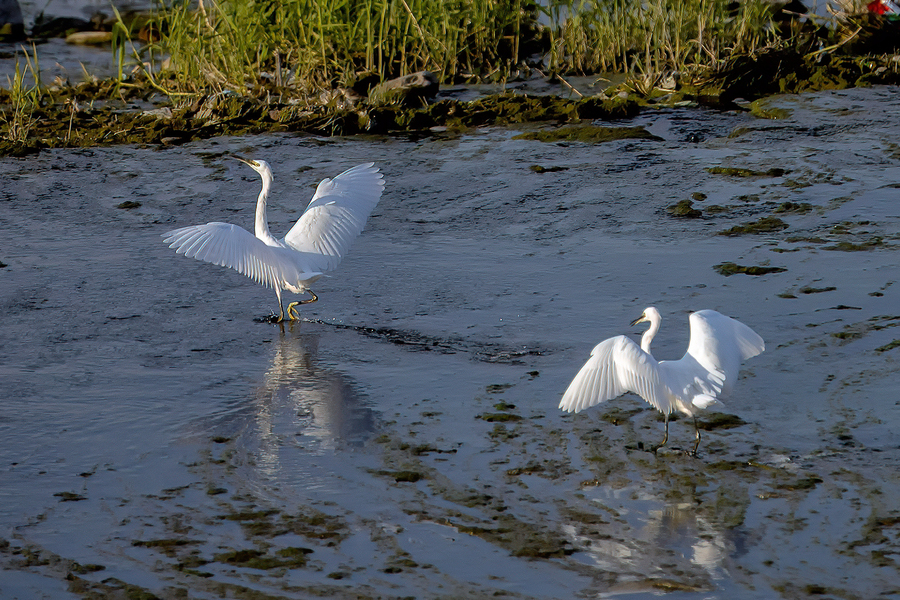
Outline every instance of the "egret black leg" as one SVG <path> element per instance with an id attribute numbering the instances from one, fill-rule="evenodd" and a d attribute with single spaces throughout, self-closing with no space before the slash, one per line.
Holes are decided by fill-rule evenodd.
<path id="1" fill-rule="evenodd" d="M 696 437 L 695 444 L 693 450 L 690 454 L 695 457 L 697 456 L 697 452 L 701 441 L 701 436 L 699 428 L 698 421 L 696 416 L 694 416 L 695 432 Z"/>
<path id="2" fill-rule="evenodd" d="M 668 430 L 669 416 L 667 413 L 665 416 L 665 432 L 663 440 L 659 445 L 652 447 L 652 451 L 655 453 L 662 447 L 667 443 L 668 437 Z"/>
<path id="3" fill-rule="evenodd" d="M 276 287 L 276 293 L 279 305 L 280 311 L 280 315 L 276 322 L 280 323 L 284 321 L 285 313 L 281 295 L 281 289 Z"/>

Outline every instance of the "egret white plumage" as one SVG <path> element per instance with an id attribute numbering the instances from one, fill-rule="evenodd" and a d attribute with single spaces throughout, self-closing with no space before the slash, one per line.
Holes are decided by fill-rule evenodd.
<path id="1" fill-rule="evenodd" d="M 266 204 L 273 177 L 269 164 L 262 160 L 251 160 L 234 156 L 253 169 L 261 176 L 262 188 L 258 197 L 255 221 L 255 236 L 239 226 L 218 222 L 184 227 L 163 234 L 164 241 L 179 254 L 234 269 L 276 292 L 280 309 L 279 323 L 286 318 L 281 295 L 283 289 L 297 294 L 308 293 L 311 298 L 289 304 L 287 313 L 290 320 L 300 319 L 295 306 L 314 302 L 318 299 L 309 286 L 325 273 L 336 268 L 354 240 L 361 232 L 369 216 L 379 201 L 384 187 L 383 177 L 373 163 L 361 164 L 345 171 L 333 179 L 322 179 L 303 214 L 281 240 L 274 238 L 269 230 L 266 213 Z"/>
<path id="2" fill-rule="evenodd" d="M 765 348 L 763 339 L 745 324 L 713 310 L 701 310 L 690 314 L 690 342 L 686 353 L 681 359 L 673 361 L 658 361 L 650 354 L 650 344 L 660 327 L 661 317 L 657 308 L 649 307 L 631 325 L 649 321 L 651 327 L 642 335 L 640 347 L 624 334 L 608 339 L 595 346 L 590 358 L 577 374 L 565 392 L 559 405 L 560 409 L 575 413 L 631 391 L 638 395 L 665 415 L 665 436 L 661 444 L 652 448 L 654 452 L 667 443 L 669 416 L 675 409 L 695 419 L 696 439 L 692 454 L 696 454 L 701 439 L 696 417 L 699 412 L 729 395 L 738 376 L 742 362 L 763 352 Z"/>

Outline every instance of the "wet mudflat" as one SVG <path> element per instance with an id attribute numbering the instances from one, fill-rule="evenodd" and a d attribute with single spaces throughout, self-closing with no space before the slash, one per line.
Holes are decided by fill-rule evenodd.
<path id="1" fill-rule="evenodd" d="M 329 139 L 284 135 L 218 139 L 165 149 L 126 147 L 56 152 L 0 161 L 0 379 L 3 383 L 0 410 L 0 595 L 6 598 L 154 597 L 166 598 L 445 597 L 563 598 L 609 596 L 691 598 L 899 597 L 900 507 L 898 503 L 900 310 L 896 246 L 900 237 L 900 157 L 897 89 L 874 88 L 772 99 L 765 108 L 783 119 L 691 110 L 659 111 L 617 125 L 643 125 L 655 138 L 592 143 L 514 138 L 551 127 L 489 128 L 423 138 Z M 229 151 L 269 160 L 277 178 L 269 206 L 271 230 L 280 237 L 299 215 L 319 180 L 371 159 L 386 173 L 386 195 L 340 268 L 315 288 L 321 301 L 304 309 L 305 322 L 282 326 L 259 322 L 275 308 L 275 295 L 234 272 L 177 256 L 161 243 L 160 233 L 181 225 L 223 220 L 251 228 L 258 185 L 254 172 L 223 155 Z M 751 361 L 726 406 L 702 417 L 704 441 L 697 459 L 679 453 L 693 443 L 693 425 L 684 419 L 672 423 L 669 451 L 646 452 L 662 435 L 662 417 L 635 397 L 625 397 L 574 416 L 556 410 L 562 392 L 597 341 L 638 330 L 627 325 L 648 305 L 658 306 L 665 320 L 653 351 L 658 358 L 679 358 L 687 344 L 687 311 L 710 307 L 740 319 L 764 336 L 768 351 Z"/>

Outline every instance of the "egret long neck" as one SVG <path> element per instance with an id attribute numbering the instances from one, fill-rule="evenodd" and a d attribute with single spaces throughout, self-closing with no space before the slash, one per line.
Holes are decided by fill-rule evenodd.
<path id="1" fill-rule="evenodd" d="M 660 320 L 651 317 L 650 322 L 650 326 L 647 331 L 645 331 L 641 338 L 641 348 L 644 352 L 651 354 L 650 346 L 652 341 L 659 329 L 660 325 Z"/>
<path id="2" fill-rule="evenodd" d="M 258 197 L 255 220 L 255 236 L 268 245 L 272 245 L 275 240 L 271 234 L 268 226 L 267 219 L 266 208 L 267 198 L 272 181 L 271 177 L 265 173 L 261 173 L 262 183 L 262 188 Z"/>

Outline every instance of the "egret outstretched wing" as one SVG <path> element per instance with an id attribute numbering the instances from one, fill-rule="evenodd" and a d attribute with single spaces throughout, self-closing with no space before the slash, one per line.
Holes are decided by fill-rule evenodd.
<path id="1" fill-rule="evenodd" d="M 718 373 L 723 381 L 719 385 L 721 395 L 725 396 L 729 395 L 737 378 L 742 362 L 763 352 L 765 348 L 764 340 L 750 328 L 742 323 L 713 310 L 701 310 L 690 314 L 690 341 L 686 356 L 690 356 L 711 373 Z"/>
<path id="2" fill-rule="evenodd" d="M 592 352 L 591 357 L 574 378 L 562 398 L 558 408 L 571 412 L 577 412 L 628 392 L 637 394 L 665 415 L 665 437 L 660 445 L 653 447 L 654 452 L 667 443 L 669 416 L 675 409 L 694 418 L 696 439 L 692 454 L 696 455 L 701 437 L 696 417 L 698 411 L 717 403 L 731 391 L 742 361 L 757 355 L 765 349 L 763 339 L 745 325 L 713 310 L 701 310 L 690 315 L 691 337 L 688 350 L 680 360 L 656 362 L 650 353 L 650 345 L 660 326 L 661 316 L 656 307 L 647 307 L 639 318 L 631 323 L 649 322 L 651 326 L 643 333 L 640 347 L 625 336 L 616 336 L 598 344 Z"/>
<path id="3" fill-rule="evenodd" d="M 214 264 L 231 268 L 249 277 L 258 283 L 271 288 L 279 289 L 282 282 L 308 279 L 321 274 L 313 272 L 305 273 L 301 272 L 290 255 L 284 248 L 269 246 L 241 227 L 223 222 L 213 222 L 203 225 L 186 226 L 163 234 L 164 241 L 179 254 Z"/>
<path id="4" fill-rule="evenodd" d="M 660 379 L 659 365 L 655 359 L 626 336 L 617 336 L 599 343 L 593 350 L 590 358 L 577 374 L 565 392 L 559 405 L 560 409 L 570 412 L 577 412 L 614 398 L 626 392 L 631 392 L 638 395 L 663 413 L 671 413 L 671 403 L 667 396 L 665 388 Z"/>
<path id="5" fill-rule="evenodd" d="M 373 163 L 366 163 L 347 170 L 333 179 L 324 179 L 319 185 L 305 212 L 284 238 L 284 242 L 291 247 L 323 258 L 311 257 L 311 266 L 318 270 L 331 270 L 336 268 L 354 240 L 361 232 L 368 217 L 379 201 L 384 187 L 383 177 Z"/>

